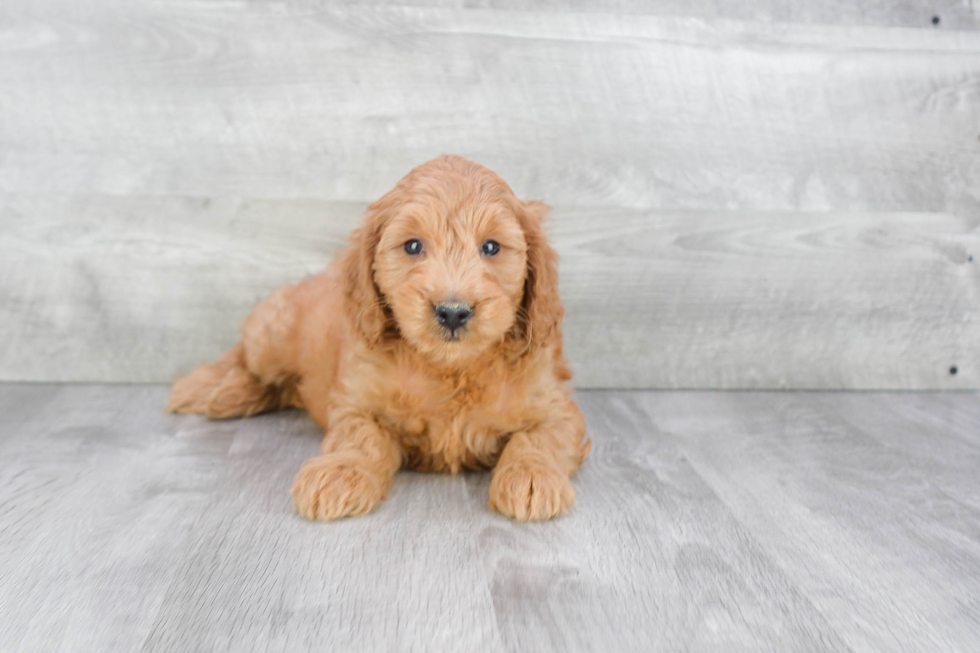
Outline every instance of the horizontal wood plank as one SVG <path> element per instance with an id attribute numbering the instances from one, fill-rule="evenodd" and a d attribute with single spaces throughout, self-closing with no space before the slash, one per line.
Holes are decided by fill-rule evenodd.
<path id="1" fill-rule="evenodd" d="M 513 10 L 564 11 L 694 17 L 709 20 L 723 19 L 753 21 L 767 23 L 790 23 L 883 26 L 941 29 L 976 29 L 980 23 L 980 13 L 974 4 L 957 0 L 940 0 L 933 2 L 910 0 L 852 2 L 845 0 L 807 0 L 803 2 L 785 2 L 778 0 L 746 0 L 739 2 L 730 2 L 723 0 L 659 0 L 652 2 L 645 0 L 537 0 L 530 2 L 519 0 L 463 0 L 463 6 Z M 457 0 L 413 0 L 410 4 L 421 3 L 433 4 L 444 2 L 452 6 Z"/>
<path id="2" fill-rule="evenodd" d="M 549 228 L 561 256 L 562 296 L 567 309 L 566 342 L 579 387 L 957 389 L 977 387 L 980 371 L 980 314 L 979 221 L 944 214 L 663 211 L 580 207 L 555 209 Z M 0 212 L 0 379 L 46 381 L 167 381 L 235 343 L 239 324 L 252 306 L 273 289 L 321 270 L 355 225 L 364 205 L 306 200 L 183 199 L 146 197 L 3 195 Z"/>
<path id="3" fill-rule="evenodd" d="M 606 13 L 412 7 L 361 7 L 302 2 L 106 2 L 35 4 L 8 11 L 0 52 L 0 191 L 199 196 L 313 197 L 332 200 L 371 201 L 391 186 L 406 170 L 445 151 L 466 155 L 494 168 L 523 195 L 565 205 L 767 210 L 930 211 L 969 216 L 980 210 L 980 94 L 980 33 L 972 31 L 835 26 Z M 731 4 L 740 19 L 756 15 L 750 4 L 712 2 L 702 9 Z"/>
<path id="4" fill-rule="evenodd" d="M 971 29 L 980 25 L 980 12 L 973 2 L 959 0 L 871 0 L 857 4 L 846 0 L 809 0 L 791 3 L 774 0 L 745 0 L 739 3 L 729 3 L 722 0 L 659 0 L 655 2 L 640 0 L 460 0 L 271 0 L 263 3 L 279 15 L 315 11 L 407 7 L 420 9 L 521 11 L 539 13 L 580 13 L 738 20 L 766 23 L 843 25 L 850 26 L 886 26 L 931 29 Z M 248 0 L 141 0 L 142 5 L 162 4 L 184 10 L 185 6 L 236 11 L 248 4 Z M 126 0 L 45 0 L 44 9 L 58 8 L 71 12 L 89 12 L 97 8 L 122 7 L 132 4 Z M 5 6 L 20 11 L 37 9 L 37 4 L 31 0 L 6 0 Z"/>
<path id="5" fill-rule="evenodd" d="M 845 0 L 807 0 L 803 2 L 784 2 L 780 0 L 745 0 L 735 3 L 718 0 L 658 0 L 654 2 L 643 0 L 271 0 L 262 3 L 278 16 L 329 10 L 378 9 L 405 7 L 417 9 L 518 11 L 546 14 L 581 13 L 665 17 L 688 17 L 709 20 L 735 20 L 765 23 L 917 28 L 935 30 L 951 30 L 976 29 L 980 24 L 980 9 L 968 0 L 872 0 L 856 3 Z M 144 5 L 166 4 L 169 10 L 181 11 L 208 9 L 234 12 L 249 4 L 248 0 L 139 0 Z M 42 11 L 56 8 L 61 11 L 79 13 L 108 8 L 118 9 L 133 4 L 125 0 L 45 0 Z M 9 9 L 38 11 L 37 3 L 32 0 L 7 0 L 3 5 Z"/>

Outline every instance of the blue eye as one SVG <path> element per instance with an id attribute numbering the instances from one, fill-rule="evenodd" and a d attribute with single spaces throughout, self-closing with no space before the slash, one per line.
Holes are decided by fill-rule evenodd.
<path id="1" fill-rule="evenodd" d="M 423 249 L 423 243 L 418 239 L 411 239 L 404 243 L 403 248 L 405 252 L 412 256 L 417 256 L 421 254 Z"/>
<path id="2" fill-rule="evenodd" d="M 500 251 L 501 247 L 496 241 L 491 240 L 487 240 L 482 244 L 481 249 L 481 254 L 488 256 L 494 256 Z"/>

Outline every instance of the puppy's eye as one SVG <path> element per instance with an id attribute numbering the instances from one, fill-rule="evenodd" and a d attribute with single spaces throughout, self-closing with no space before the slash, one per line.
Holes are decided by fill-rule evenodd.
<path id="1" fill-rule="evenodd" d="M 482 244 L 481 249 L 482 254 L 488 256 L 494 256 L 500 251 L 501 247 L 496 241 L 491 240 L 487 240 Z"/>
<path id="2" fill-rule="evenodd" d="M 423 243 L 418 239 L 411 239 L 404 243 L 403 248 L 405 252 L 412 256 L 417 256 L 421 254 L 423 249 Z"/>

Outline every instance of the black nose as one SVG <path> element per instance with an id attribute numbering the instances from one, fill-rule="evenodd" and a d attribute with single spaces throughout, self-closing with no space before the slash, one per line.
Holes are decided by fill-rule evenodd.
<path id="1" fill-rule="evenodd" d="M 465 325 L 473 315 L 473 309 L 471 305 L 457 302 L 443 302 L 434 306 L 434 310 L 437 321 L 442 325 L 452 331 L 454 331 Z"/>

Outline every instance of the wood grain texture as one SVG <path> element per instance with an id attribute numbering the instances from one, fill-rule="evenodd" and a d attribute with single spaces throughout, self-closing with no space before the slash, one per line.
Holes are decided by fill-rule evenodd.
<path id="1" fill-rule="evenodd" d="M 964 476 L 955 472 L 953 440 L 971 438 L 962 432 L 962 418 L 969 415 L 973 434 L 979 416 L 976 397 L 812 395 L 792 393 L 783 394 L 644 395 L 641 400 L 657 428 L 674 436 L 683 455 L 778 563 L 852 650 L 926 650 L 971 651 L 980 646 L 980 604 L 975 586 L 980 579 L 980 517 L 975 500 L 966 503 L 957 497 L 977 496 L 977 487 L 956 487 Z M 923 408 L 933 416 L 928 429 L 921 428 Z M 928 448 L 934 452 L 922 463 L 919 454 Z M 874 419 L 887 412 L 892 419 Z M 974 437 L 971 456 L 977 454 Z M 976 484 L 976 473 L 967 483 Z"/>
<path id="2" fill-rule="evenodd" d="M 411 7 L 416 8 L 522 11 L 540 13 L 586 13 L 738 20 L 766 23 L 787 23 L 905 27 L 937 30 L 977 28 L 980 23 L 980 9 L 970 0 L 867 0 L 858 4 L 841 0 L 812 0 L 790 3 L 773 0 L 744 0 L 739 3 L 729 3 L 718 0 L 659 0 L 653 3 L 637 0 L 432 0 L 277 0 L 263 3 L 278 12 L 322 11 L 328 9 Z M 45 0 L 44 8 L 93 8 L 126 5 L 125 0 Z M 170 6 L 190 5 L 197 8 L 221 7 L 236 10 L 241 3 L 224 0 L 167 0 Z M 31 0 L 7 0 L 4 6 L 21 9 L 35 5 Z"/>
<path id="3" fill-rule="evenodd" d="M 176 373 L 213 356 L 238 341 L 238 328 L 250 309 L 271 290 L 322 270 L 332 253 L 341 247 L 364 207 L 306 201 L 279 202 L 207 199 L 21 196 L 8 198 L 0 209 L 0 223 L 7 231 L 0 243 L 0 350 L 6 379 L 56 380 L 171 381 Z"/>
<path id="4" fill-rule="evenodd" d="M 727 2 L 723 0 L 660 0 L 653 2 L 642 0 L 538 0 L 532 3 L 519 0 L 463 0 L 463 6 L 515 10 L 534 8 L 537 12 L 545 10 L 690 17 L 712 20 L 720 18 L 768 23 L 807 23 L 849 25 L 892 26 L 944 29 L 976 29 L 980 24 L 980 13 L 974 2 L 957 0 L 941 0 L 933 2 L 918 0 L 868 0 L 856 3 L 837 0 L 808 0 L 804 2 L 782 2 L 778 0 L 744 0 L 740 2 Z M 431 0 L 428 4 L 439 4 L 441 0 Z M 452 5 L 456 0 L 446 0 L 445 4 Z"/>
<path id="5" fill-rule="evenodd" d="M 167 388 L 155 386 L 0 385 L 0 650 L 23 653 L 59 651 L 435 651 L 816 651 L 976 650 L 980 637 L 980 511 L 939 489 L 955 487 L 960 497 L 980 494 L 980 478 L 956 473 L 948 443 L 980 451 L 974 427 L 980 411 L 977 395 L 579 392 L 594 444 L 593 454 L 574 479 L 579 499 L 569 515 L 547 524 L 519 525 L 487 511 L 487 474 L 452 477 L 400 473 L 386 502 L 368 516 L 329 524 L 308 524 L 291 513 L 288 485 L 301 460 L 317 452 L 317 426 L 299 411 L 221 423 L 162 414 Z M 864 410 L 894 415 L 886 427 L 851 424 Z M 929 466 L 920 466 L 916 450 L 935 449 Z M 909 450 L 881 444 L 897 435 Z"/>
<path id="6" fill-rule="evenodd" d="M 931 211 L 974 217 L 980 209 L 980 86 L 980 33 L 973 31 L 834 26 L 605 13 L 425 7 L 360 7 L 306 2 L 100 2 L 13 3 L 6 9 L 0 57 L 0 191 L 210 196 L 310 197 L 359 202 L 374 200 L 410 168 L 444 151 L 466 155 L 500 172 L 521 195 L 545 198 L 555 204 L 758 210 Z M 737 17 L 768 15 L 746 3 L 712 3 L 703 9 L 738 4 Z"/>
<path id="7" fill-rule="evenodd" d="M 931 485 L 959 502 L 980 510 L 980 494 L 968 489 L 980 468 L 980 417 L 977 403 L 962 402 L 955 394 L 909 394 L 898 407 L 884 398 L 849 395 L 840 397 L 820 396 L 815 398 L 814 407 L 824 413 L 831 413 L 848 428 L 856 429 L 907 459 L 904 465 L 908 470 L 928 480 Z"/>
<path id="8" fill-rule="evenodd" d="M 977 387 L 980 358 L 980 270 L 969 257 L 977 248 L 977 221 L 930 214 L 836 214 L 713 212 L 673 212 L 572 210 L 555 214 L 554 233 L 562 261 L 563 298 L 568 311 L 567 344 L 581 387 L 901 389 Z"/>
<path id="9" fill-rule="evenodd" d="M 566 342 L 579 387 L 739 388 L 844 388 L 949 389 L 976 388 L 980 371 L 980 268 L 969 258 L 979 252 L 978 220 L 936 214 L 700 212 L 558 207 L 550 225 L 551 237 L 560 254 L 562 294 L 567 309 Z M 306 200 L 253 200 L 7 195 L 0 202 L 0 379 L 45 381 L 167 381 L 234 344 L 239 325 L 252 306 L 273 289 L 321 270 L 355 224 L 364 205 Z"/>
<path id="10" fill-rule="evenodd" d="M 980 32 L 954 29 L 976 27 L 977 8 L 954 0 L 846 3 L 841 0 L 635 3 L 631 0 L 548 0 L 530 5 L 503 0 L 410 0 L 406 2 L 237 1 L 7 0 L 0 13 L 0 380 L 166 381 L 229 346 L 246 311 L 269 290 L 320 269 L 342 241 L 364 203 L 378 197 L 410 168 L 442 152 L 458 152 L 496 169 L 522 195 L 560 205 L 554 233 L 563 254 L 569 349 L 582 387 L 831 388 L 976 388 L 980 366 L 976 229 L 980 206 Z"/>

